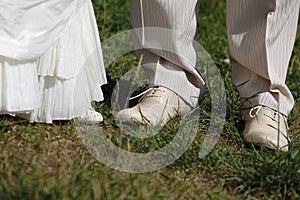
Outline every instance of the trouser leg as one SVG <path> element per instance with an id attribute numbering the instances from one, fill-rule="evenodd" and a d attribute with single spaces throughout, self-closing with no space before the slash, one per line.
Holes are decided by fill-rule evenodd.
<path id="1" fill-rule="evenodd" d="M 227 30 L 230 54 L 232 66 L 232 78 L 233 82 L 237 87 L 242 99 L 242 105 L 244 108 L 259 105 L 264 105 L 274 109 L 288 116 L 294 104 L 294 100 L 290 91 L 285 83 L 289 63 L 296 35 L 300 0 L 267 0 L 263 1 L 259 0 L 227 0 Z"/>
<path id="2" fill-rule="evenodd" d="M 133 32 L 133 39 L 136 47 L 138 57 L 143 54 L 143 60 L 142 65 L 147 76 L 151 84 L 164 86 L 172 90 L 179 95 L 188 103 L 193 106 L 197 105 L 198 99 L 194 96 L 199 96 L 204 84 L 202 79 L 195 69 L 196 61 L 196 49 L 194 40 L 197 28 L 197 0 L 131 0 L 131 25 L 133 29 L 141 28 L 140 31 Z M 156 27 L 150 31 L 148 27 Z M 165 31 L 169 29 L 173 31 Z"/>

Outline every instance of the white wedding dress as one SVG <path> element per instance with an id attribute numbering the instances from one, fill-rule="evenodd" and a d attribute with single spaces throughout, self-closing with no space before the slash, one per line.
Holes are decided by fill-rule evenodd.
<path id="1" fill-rule="evenodd" d="M 91 1 L 87 0 L 0 0 L 0 114 L 12 114 L 21 115 L 27 118 L 31 121 L 50 123 L 54 120 L 65 120 L 80 116 L 90 107 L 91 101 L 99 101 L 103 100 L 103 96 L 100 86 L 106 83 L 106 79 L 101 47 L 97 26 Z"/>

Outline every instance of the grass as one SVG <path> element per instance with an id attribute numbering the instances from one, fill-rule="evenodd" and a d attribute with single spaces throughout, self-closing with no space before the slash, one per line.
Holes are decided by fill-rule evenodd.
<path id="1" fill-rule="evenodd" d="M 294 109 L 289 117 L 290 131 L 292 139 L 291 150 L 287 153 L 275 152 L 245 144 L 241 136 L 243 122 L 239 116 L 239 95 L 230 80 L 231 73 L 230 66 L 222 61 L 228 57 L 225 23 L 225 2 L 204 0 L 201 3 L 201 12 L 199 18 L 199 41 L 210 54 L 220 70 L 225 82 L 228 102 L 226 120 L 223 132 L 217 145 L 209 155 L 201 159 L 197 156 L 207 125 L 209 108 L 209 100 L 204 99 L 202 110 L 201 127 L 192 145 L 182 157 L 168 167 L 150 173 L 138 174 L 123 173 L 109 168 L 97 161 L 88 151 L 80 139 L 74 122 L 58 122 L 52 125 L 38 124 L 33 124 L 6 116 L 1 116 L 0 121 L 0 199 L 300 199 L 300 122 L 298 118 L 300 111 L 300 31 L 299 31 L 288 74 L 287 83 L 293 94 L 296 101 Z M 164 146 L 166 141 L 170 141 L 174 135 L 168 134 L 176 129 L 176 120 L 162 130 L 160 136 L 143 141 L 129 137 L 118 130 L 114 124 L 109 99 L 117 78 L 137 64 L 133 54 L 128 54 L 117 61 L 108 73 L 109 84 L 103 88 L 107 100 L 96 106 L 104 115 L 105 120 L 102 126 L 113 141 L 124 149 L 131 147 L 133 151 L 144 152 Z M 93 0 L 102 41 L 117 33 L 129 29 L 129 1 L 123 0 Z M 160 138 L 163 143 L 156 143 Z"/>

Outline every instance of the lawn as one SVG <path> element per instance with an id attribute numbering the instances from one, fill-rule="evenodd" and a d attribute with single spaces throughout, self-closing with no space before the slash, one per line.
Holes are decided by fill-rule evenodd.
<path id="1" fill-rule="evenodd" d="M 193 143 L 183 156 L 167 167 L 149 173 L 133 174 L 119 171 L 109 168 L 94 158 L 83 144 L 74 121 L 66 122 L 61 121 L 50 125 L 36 123 L 32 124 L 21 119 L 17 119 L 7 116 L 0 116 L 0 199 L 150 199 L 300 199 L 300 121 L 298 117 L 300 113 L 300 34 L 299 30 L 288 73 L 287 83 L 293 94 L 296 102 L 294 109 L 289 117 L 290 133 L 292 140 L 289 152 L 285 153 L 271 151 L 245 143 L 241 136 L 243 121 L 239 114 L 239 96 L 236 89 L 231 83 L 231 67 L 223 61 L 228 55 L 225 21 L 225 0 L 218 1 L 202 0 L 200 5 L 201 11 L 199 17 L 199 42 L 211 56 L 221 73 L 226 87 L 227 103 L 227 112 L 223 131 L 215 148 L 206 157 L 199 159 L 198 153 L 210 119 L 209 113 L 210 103 L 208 95 L 204 98 L 200 116 L 201 128 L 198 132 Z M 96 104 L 96 109 L 104 114 L 104 121 L 101 125 L 113 142 L 123 148 L 138 152 L 145 152 L 156 149 L 172 139 L 176 133 L 176 119 L 161 131 L 161 136 L 152 139 L 138 140 L 120 132 L 113 122 L 113 114 L 110 108 L 110 97 L 119 77 L 138 63 L 135 59 L 133 51 L 123 56 L 113 63 L 107 72 L 109 82 L 103 89 L 106 101 Z M 130 0 L 93 0 L 95 12 L 102 41 L 106 40 L 112 36 L 123 31 L 129 30 Z"/>

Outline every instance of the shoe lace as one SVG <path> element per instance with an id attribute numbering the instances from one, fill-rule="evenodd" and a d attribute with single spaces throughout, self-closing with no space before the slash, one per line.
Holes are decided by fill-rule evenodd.
<path id="1" fill-rule="evenodd" d="M 166 91 L 161 89 L 157 86 L 153 86 L 151 87 L 139 94 L 128 99 L 131 100 L 141 97 L 139 100 L 140 102 L 143 98 L 148 97 L 160 97 L 162 96 L 156 93 L 159 91 L 164 92 Z"/>
<path id="2" fill-rule="evenodd" d="M 263 106 L 259 105 L 254 107 L 249 111 L 249 115 L 251 118 L 255 118 L 261 109 L 262 107 Z"/>
<path id="3" fill-rule="evenodd" d="M 278 120 L 278 117 L 282 117 L 284 121 L 286 127 L 288 128 L 288 124 L 287 119 L 286 117 L 282 115 L 283 116 L 279 116 L 281 115 L 280 113 L 269 108 L 272 111 L 273 115 L 274 116 L 267 115 L 269 114 L 263 114 L 268 117 L 272 120 L 278 122 L 279 118 Z M 259 105 L 254 107 L 249 111 L 249 115 L 251 118 L 255 118 L 258 114 L 262 108 L 264 106 Z"/>

